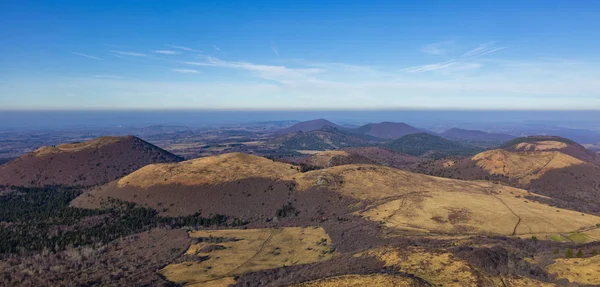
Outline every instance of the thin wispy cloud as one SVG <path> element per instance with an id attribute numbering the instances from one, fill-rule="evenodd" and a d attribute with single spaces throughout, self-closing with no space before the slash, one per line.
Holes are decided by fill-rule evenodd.
<path id="1" fill-rule="evenodd" d="M 180 52 L 172 50 L 155 50 L 152 52 L 159 54 L 169 55 L 173 55 L 180 54 Z"/>
<path id="2" fill-rule="evenodd" d="M 274 52 L 277 57 L 279 57 L 279 54 L 276 46 L 274 42 L 271 42 L 271 48 L 273 52 Z"/>
<path id="3" fill-rule="evenodd" d="M 142 57 L 146 57 L 147 55 L 142 53 L 132 52 L 126 51 L 114 50 L 110 52 L 124 56 Z"/>
<path id="4" fill-rule="evenodd" d="M 167 47 L 174 49 L 186 51 L 193 52 L 199 52 L 198 50 L 188 47 L 184 46 L 174 45 L 164 45 Z"/>
<path id="5" fill-rule="evenodd" d="M 215 50 L 220 52 L 220 48 L 219 48 L 215 45 L 213 45 L 213 47 Z"/>
<path id="6" fill-rule="evenodd" d="M 482 44 L 464 53 L 459 57 L 438 63 L 415 66 L 403 69 L 402 71 L 412 73 L 419 73 L 433 71 L 442 71 L 447 72 L 454 71 L 463 71 L 481 68 L 483 64 L 475 61 L 480 57 L 486 55 L 505 49 L 507 47 L 500 47 L 489 44 Z M 437 49 L 434 43 L 432 47 L 427 45 L 421 51 L 432 54 L 440 55 L 444 54 L 441 50 Z"/>
<path id="7" fill-rule="evenodd" d="M 440 42 L 428 44 L 424 46 L 421 48 L 421 52 L 432 55 L 444 55 L 448 53 L 449 48 L 448 46 L 452 43 L 447 41 L 445 42 Z"/>
<path id="8" fill-rule="evenodd" d="M 284 84 L 294 84 L 300 82 L 311 82 L 318 81 L 311 75 L 324 71 L 323 69 L 315 68 L 292 68 L 283 66 L 256 64 L 248 62 L 225 61 L 215 57 L 203 56 L 204 61 L 188 61 L 183 63 L 190 65 L 216 67 L 236 69 L 249 71 L 254 73 L 261 78 L 278 82 Z"/>
<path id="9" fill-rule="evenodd" d="M 101 58 L 90 55 L 82 53 L 74 52 L 72 53 L 75 55 L 79 55 L 77 56 L 85 57 L 90 59 L 99 60 L 104 60 Z"/>
<path id="10" fill-rule="evenodd" d="M 466 52 L 461 56 L 464 58 L 468 58 L 477 57 L 489 54 L 505 49 L 507 47 L 497 47 L 493 46 L 490 44 L 482 44 L 475 48 Z"/>
<path id="11" fill-rule="evenodd" d="M 185 74 L 200 73 L 199 72 L 198 70 L 190 69 L 185 69 L 175 68 L 170 71 L 175 72 Z"/>
<path id="12" fill-rule="evenodd" d="M 425 65 L 410 67 L 403 70 L 403 71 L 412 73 L 416 73 L 444 69 L 458 64 L 460 62 L 456 61 L 445 61 L 447 62 L 442 62 L 438 63 Z"/>

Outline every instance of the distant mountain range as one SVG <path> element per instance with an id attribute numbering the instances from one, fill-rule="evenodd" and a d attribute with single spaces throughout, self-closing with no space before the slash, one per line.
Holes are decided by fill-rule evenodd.
<path id="1" fill-rule="evenodd" d="M 355 129 L 346 129 L 324 119 L 319 119 L 298 123 L 290 127 L 280 130 L 275 133 L 278 137 L 269 142 L 285 149 L 298 150 L 329 150 L 353 147 L 382 146 L 398 152 L 413 156 L 430 157 L 436 158 L 447 156 L 471 156 L 484 149 L 479 147 L 488 147 L 497 146 L 508 140 L 516 138 L 510 135 L 489 133 L 475 130 L 466 130 L 455 128 L 438 135 L 433 133 L 429 133 L 405 123 L 384 122 L 367 124 Z"/>
<path id="2" fill-rule="evenodd" d="M 516 136 L 506 134 L 496 133 L 490 133 L 478 130 L 470 130 L 457 128 L 453 128 L 439 134 L 441 136 L 447 139 L 461 142 L 479 146 L 483 146 L 488 147 L 493 146 L 497 146 L 505 142 L 516 138 Z"/>
<path id="3" fill-rule="evenodd" d="M 448 156 L 466 156 L 473 155 L 484 150 L 481 148 L 465 145 L 434 135 L 427 133 L 419 133 L 415 134 L 410 134 L 388 143 L 385 146 L 397 152 L 415 156 L 421 156 L 434 158 L 438 158 Z"/>
<path id="4" fill-rule="evenodd" d="M 306 132 L 300 131 L 287 134 L 280 136 L 270 141 L 269 144 L 274 144 L 286 149 L 297 150 L 327 150 L 364 146 L 375 145 L 379 144 L 378 139 L 373 137 L 351 133 L 333 126 L 325 125 L 319 129 Z"/>
<path id="5" fill-rule="evenodd" d="M 306 121 L 297 123 L 289 127 L 277 131 L 274 133 L 280 135 L 299 132 L 309 132 L 321 129 L 324 127 L 333 127 L 339 129 L 343 129 L 342 127 L 335 124 L 325 119 L 318 119 L 314 120 Z"/>
<path id="6" fill-rule="evenodd" d="M 404 136 L 410 134 L 420 133 L 424 132 L 414 127 L 404 123 L 384 122 L 380 123 L 367 124 L 356 129 L 355 131 L 359 133 L 385 139 L 396 139 Z"/>

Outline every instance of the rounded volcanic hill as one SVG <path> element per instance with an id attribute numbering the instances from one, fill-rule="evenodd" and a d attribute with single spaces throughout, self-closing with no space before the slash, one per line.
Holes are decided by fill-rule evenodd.
<path id="1" fill-rule="evenodd" d="M 356 129 L 357 132 L 380 138 L 393 139 L 397 139 L 406 135 L 410 134 L 421 133 L 422 131 L 414 127 L 404 123 L 382 122 L 378 123 L 367 124 Z"/>
<path id="2" fill-rule="evenodd" d="M 128 174 L 146 165 L 154 163 L 173 162 L 181 161 L 181 158 L 134 136 L 105 136 L 84 142 L 72 143 L 48 147 L 43 147 L 0 166 L 0 185 L 11 186 L 43 186 L 54 185 L 77 186 L 91 186 L 104 184 Z"/>
<path id="3" fill-rule="evenodd" d="M 330 126 L 325 126 L 320 129 L 307 132 L 295 132 L 277 137 L 269 141 L 269 144 L 285 149 L 292 150 L 313 150 L 320 151 L 338 149 L 351 147 L 355 147 L 375 145 L 379 143 L 379 139 L 360 134 L 352 133 Z"/>
<path id="4" fill-rule="evenodd" d="M 432 164 L 421 166 L 419 171 L 425 173 L 438 176 L 468 180 L 488 180 L 501 182 L 547 196 L 551 197 L 556 205 L 586 212 L 600 214 L 600 166 L 595 164 L 595 154 L 587 150 L 583 146 L 564 138 L 549 136 L 536 136 L 519 138 L 508 142 L 499 149 L 485 151 L 469 158 L 454 161 L 442 160 Z"/>
<path id="5" fill-rule="evenodd" d="M 341 127 L 325 119 L 317 119 L 313 120 L 307 121 L 297 123 L 289 127 L 276 131 L 275 134 L 280 135 L 299 132 L 308 132 L 321 129 L 325 127 L 330 127 L 334 128 L 341 129 Z"/>
<path id="6" fill-rule="evenodd" d="M 205 215 L 212 214 L 219 214 L 243 218 L 267 218 L 275 215 L 276 210 L 287 204 L 294 184 L 284 178 L 298 173 L 298 167 L 257 156 L 241 153 L 229 153 L 220 155 L 201 158 L 176 163 L 154 164 L 146 166 L 120 179 L 90 191 L 76 198 L 71 204 L 78 207 L 93 208 L 101 208 L 111 198 L 131 202 L 158 210 L 162 214 L 172 216 L 184 216 L 200 212 Z"/>
<path id="7" fill-rule="evenodd" d="M 464 145 L 438 136 L 427 133 L 417 133 L 415 134 L 409 134 L 386 144 L 387 147 L 394 151 L 414 156 L 435 158 L 439 158 L 449 156 L 468 156 L 473 155 L 483 150 L 483 149 L 476 147 Z"/>
<path id="8" fill-rule="evenodd" d="M 320 152 L 310 156 L 302 161 L 301 163 L 311 166 L 322 168 L 348 164 L 375 164 L 393 167 L 403 169 L 407 168 L 423 160 L 420 158 L 396 152 L 384 147 L 357 147 L 355 148 L 348 148 L 340 150 L 326 151 Z"/>
<path id="9" fill-rule="evenodd" d="M 569 139 L 556 136 L 528 136 L 514 139 L 503 144 L 500 148 L 510 151 L 519 152 L 557 151 L 562 153 L 593 164 L 600 164 L 600 156 L 596 153 L 587 149 L 583 146 Z"/>
<path id="10" fill-rule="evenodd" d="M 199 212 L 204 215 L 219 214 L 242 219 L 258 224 L 291 214 L 295 223 L 304 224 L 325 221 L 330 218 L 354 217 L 373 225 L 382 224 L 393 230 L 432 233 L 455 234 L 500 234 L 504 235 L 551 234 L 570 232 L 595 226 L 600 217 L 590 215 L 582 216 L 580 212 L 557 208 L 543 203 L 527 200 L 525 196 L 536 196 L 525 190 L 482 181 L 467 181 L 435 177 L 378 165 L 364 164 L 349 164 L 301 173 L 299 167 L 247 154 L 232 153 L 177 163 L 155 164 L 147 166 L 127 176 L 81 195 L 72 202 L 72 206 L 87 208 L 100 208 L 112 198 L 155 209 L 164 215 L 176 216 L 193 214 Z"/>
<path id="11" fill-rule="evenodd" d="M 311 171 L 295 175 L 294 180 L 299 193 L 315 190 L 332 191 L 338 194 L 341 199 L 348 198 L 355 200 L 353 213 L 371 221 L 382 223 L 393 230 L 400 230 L 430 233 L 463 234 L 480 234 L 487 233 L 507 235 L 522 235 L 546 233 L 553 234 L 564 232 L 574 232 L 583 228 L 594 228 L 600 217 L 591 215 L 582 216 L 580 212 L 553 207 L 544 203 L 528 200 L 524 197 L 536 195 L 525 190 L 483 181 L 466 181 L 429 176 L 377 165 L 343 165 L 325 169 Z"/>

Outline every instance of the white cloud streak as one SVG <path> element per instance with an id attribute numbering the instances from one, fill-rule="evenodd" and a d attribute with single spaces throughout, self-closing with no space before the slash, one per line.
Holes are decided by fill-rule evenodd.
<path id="1" fill-rule="evenodd" d="M 188 47 L 184 46 L 174 45 L 166 45 L 164 46 L 169 47 L 173 49 L 181 50 L 191 52 L 199 52 L 198 50 Z"/>
<path id="2" fill-rule="evenodd" d="M 274 52 L 277 57 L 279 57 L 278 49 L 277 48 L 274 42 L 272 40 L 271 42 L 271 48 L 273 52 Z"/>
<path id="3" fill-rule="evenodd" d="M 506 48 L 507 47 L 495 47 L 490 45 L 492 44 L 482 44 L 477 47 L 464 53 L 462 56 L 464 58 L 470 58 L 477 57 L 493 53 L 494 52 L 502 50 Z"/>
<path id="4" fill-rule="evenodd" d="M 299 81 L 303 82 L 306 81 L 315 81 L 317 80 L 310 76 L 324 70 L 317 68 L 291 68 L 283 66 L 266 65 L 256 64 L 246 62 L 224 61 L 216 57 L 204 56 L 204 61 L 198 62 L 189 61 L 183 63 L 191 65 L 227 68 L 243 70 L 253 72 L 261 78 L 278 82 L 284 84 L 293 84 Z"/>
<path id="5" fill-rule="evenodd" d="M 175 68 L 171 70 L 171 71 L 179 73 L 188 74 L 195 73 L 199 73 L 199 71 L 198 70 L 190 69 L 185 69 Z"/>
<path id="6" fill-rule="evenodd" d="M 152 52 L 159 54 L 169 55 L 173 55 L 180 54 L 180 52 L 172 50 L 155 50 Z"/>
<path id="7" fill-rule="evenodd" d="M 97 57 L 82 53 L 74 52 L 73 53 L 74 55 L 78 55 L 79 56 L 88 58 L 96 60 L 104 60 L 101 58 Z"/>
<path id="8" fill-rule="evenodd" d="M 215 50 L 220 52 L 220 48 L 219 48 L 215 45 L 213 45 L 213 47 Z"/>
<path id="9" fill-rule="evenodd" d="M 142 53 L 132 52 L 126 51 L 114 50 L 110 52 L 124 56 L 142 57 L 146 57 L 147 55 Z"/>
<path id="10" fill-rule="evenodd" d="M 428 54 L 435 55 L 445 55 L 447 52 L 447 47 L 445 47 L 449 45 L 449 42 L 440 42 L 436 43 L 428 44 L 422 47 L 421 52 Z"/>
<path id="11" fill-rule="evenodd" d="M 418 73 L 434 71 L 445 72 L 451 72 L 471 70 L 483 67 L 483 64 L 475 61 L 479 57 L 487 55 L 507 48 L 505 47 L 497 47 L 490 44 L 482 44 L 466 52 L 457 58 L 442 62 L 431 64 L 409 67 L 402 70 L 402 71 L 412 73 Z M 424 52 L 428 52 L 431 54 L 442 55 L 443 51 L 436 48 L 436 44 L 431 44 L 432 46 L 427 49 L 421 50 Z"/>

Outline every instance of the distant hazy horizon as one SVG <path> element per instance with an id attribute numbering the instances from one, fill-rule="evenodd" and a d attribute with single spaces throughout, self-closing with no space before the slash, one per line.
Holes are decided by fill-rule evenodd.
<path id="1" fill-rule="evenodd" d="M 402 122 L 422 127 L 441 126 L 476 127 L 480 124 L 535 124 L 556 125 L 580 128 L 600 129 L 598 122 L 600 111 L 591 110 L 581 111 L 515 110 L 511 111 L 491 110 L 265 110 L 261 111 L 249 110 L 82 110 L 70 110 L 68 111 L 0 111 L 0 129 L 70 128 L 103 127 L 140 127 L 156 125 L 177 125 L 191 127 L 196 127 L 210 125 L 226 125 L 254 123 L 272 121 L 303 121 L 322 118 L 341 124 L 356 124 L 387 121 Z"/>

